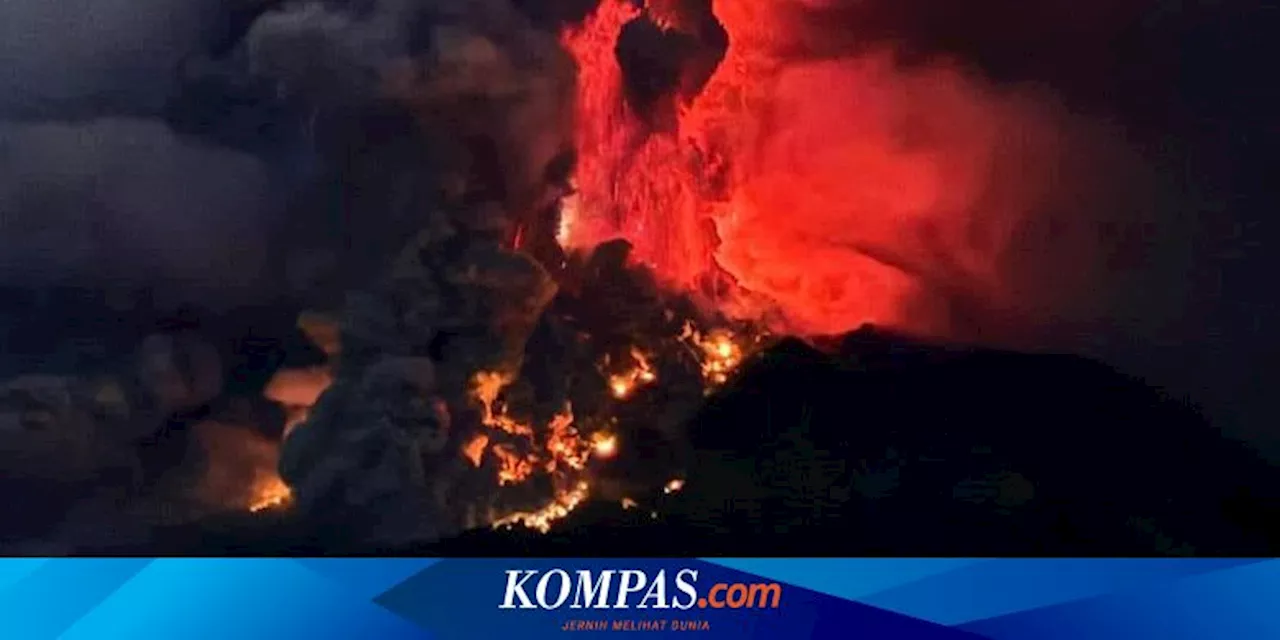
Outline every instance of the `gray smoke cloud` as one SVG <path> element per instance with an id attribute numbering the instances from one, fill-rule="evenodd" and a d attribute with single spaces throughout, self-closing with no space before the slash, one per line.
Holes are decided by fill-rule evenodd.
<path id="1" fill-rule="evenodd" d="M 519 366 L 529 336 L 556 290 L 547 273 L 530 258 L 507 251 L 503 244 L 519 218 L 550 202 L 556 191 L 548 179 L 548 165 L 569 147 L 573 68 L 551 33 L 537 29 L 506 0 L 462 2 L 383 1 L 356 6 L 306 2 L 267 13 L 251 26 L 238 53 L 251 76 L 269 78 L 286 98 L 307 104 L 334 165 L 343 167 L 346 232 L 356 250 L 334 261 L 343 272 L 359 271 L 341 308 L 344 346 L 334 382 L 302 425 L 290 433 L 282 448 L 281 473 L 294 489 L 295 507 L 311 516 L 376 528 L 363 534 L 388 541 L 445 536 L 486 522 L 494 491 L 493 468 L 475 469 L 456 453 L 479 426 L 469 394 L 472 376 L 483 370 L 512 371 Z"/>
<path id="2" fill-rule="evenodd" d="M 526 16 L 504 0 L 477 2 L 385 1 L 367 4 L 361 12 L 329 3 L 302 3 L 265 14 L 249 30 L 242 49 L 251 75 L 273 79 L 281 91 L 317 109 L 333 109 L 356 104 L 390 100 L 414 114 L 425 137 L 441 142 L 482 135 L 493 139 L 493 146 L 500 150 L 500 171 L 509 195 L 527 197 L 543 181 L 545 166 L 567 147 L 573 68 L 551 32 L 533 28 Z"/>
<path id="3" fill-rule="evenodd" d="M 538 29 L 506 0 L 262 3 L 256 11 L 231 0 L 194 0 L 183 3 L 52 3 L 47 9 L 1 4 L 5 96 L 0 108 L 0 287 L 146 290 L 167 305 L 188 302 L 227 309 L 286 297 L 291 303 L 343 312 L 348 337 L 333 390 L 286 446 L 284 475 L 295 485 L 299 507 L 358 512 L 426 500 L 427 527 L 445 530 L 474 523 L 476 507 L 440 494 L 445 475 L 458 475 L 457 442 L 441 439 L 450 417 L 421 402 L 434 396 L 462 408 L 469 377 L 480 367 L 516 366 L 531 327 L 555 288 L 535 262 L 501 249 L 515 219 L 548 203 L 555 194 L 546 167 L 569 147 L 573 67 L 550 30 Z M 77 40 L 68 44 L 54 22 L 70 13 Z"/>
<path id="4" fill-rule="evenodd" d="M 102 112 L 153 113 L 164 104 L 177 65 L 184 56 L 200 49 L 210 34 L 224 0 L 101 0 L 53 0 L 45 2 L 0 1 L 0 94 L 0 113 L 18 114 L 37 120 L 53 114 L 96 115 Z"/>
<path id="5" fill-rule="evenodd" d="M 411 13 L 408 3 L 379 2 L 369 14 L 360 16 L 331 4 L 314 2 L 296 4 L 265 14 L 252 25 L 243 42 L 242 54 L 247 58 L 249 74 L 273 79 L 281 90 L 314 105 L 330 105 L 367 100 L 377 92 L 380 75 L 392 60 L 408 53 L 406 38 Z"/>
<path id="6" fill-rule="evenodd" d="M 194 139 L 172 130 L 161 117 L 167 101 L 176 93 L 181 62 L 209 45 L 225 7 L 220 0 L 135 0 L 23 2 L 5 0 L 0 11 L 0 286 L 38 289 L 54 285 L 150 290 L 161 299 L 231 305 L 260 294 L 266 250 L 264 222 L 272 200 L 269 170 L 261 158 Z"/>
<path id="7" fill-rule="evenodd" d="M 235 151 L 205 146 L 181 138 L 155 119 L 102 118 L 84 122 L 0 123 L 0 210 L 4 226 L 0 236 L 0 276 L 8 285 L 43 286 L 77 284 L 95 287 L 148 284 L 196 299 L 254 286 L 263 276 L 265 246 L 261 227 L 267 200 L 267 172 L 260 159 Z"/>

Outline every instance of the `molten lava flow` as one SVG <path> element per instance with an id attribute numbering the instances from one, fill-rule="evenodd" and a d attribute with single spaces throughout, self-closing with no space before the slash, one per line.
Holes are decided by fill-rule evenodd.
<path id="1" fill-rule="evenodd" d="M 255 482 L 253 489 L 253 497 L 248 506 L 249 512 L 256 513 L 286 505 L 292 497 L 292 493 L 290 489 L 278 475 L 271 474 Z"/>
<path id="2" fill-rule="evenodd" d="M 520 484 L 532 476 L 539 461 L 536 452 L 522 453 L 521 448 L 531 447 L 534 434 L 532 427 L 508 416 L 505 405 L 498 399 L 501 392 L 510 382 L 510 377 L 499 373 L 481 372 L 474 377 L 473 394 L 482 407 L 482 424 L 520 442 L 519 446 L 512 442 L 497 442 L 487 448 L 498 462 L 498 481 L 501 486 Z M 490 436 L 479 434 L 464 446 L 462 454 L 478 466 L 482 464 L 484 449 L 490 442 Z"/>
<path id="3" fill-rule="evenodd" d="M 926 290 L 952 297 L 959 291 L 999 291 L 993 266 L 1014 225 L 1008 211 L 984 210 L 986 191 L 1000 144 L 1010 144 L 1003 127 L 1029 128 L 1011 105 L 985 93 L 953 68 L 938 65 L 922 70 L 905 70 L 888 54 L 818 60 L 802 56 L 817 21 L 807 19 L 803 3 L 786 0 L 713 0 L 714 17 L 728 34 L 728 47 L 711 77 L 690 100 L 675 95 L 675 127 L 655 127 L 629 103 L 623 68 L 615 51 L 624 27 L 639 17 L 664 29 L 705 38 L 706 26 L 667 5 L 638 10 L 630 0 L 604 0 L 591 18 L 561 36 L 578 66 L 576 194 L 563 210 L 561 240 L 567 249 L 586 249 L 611 238 L 624 237 L 635 247 L 634 258 L 652 268 L 665 283 L 736 319 L 762 322 L 772 330 L 811 336 L 841 333 L 868 322 L 922 332 L 939 332 L 947 321 Z"/>
<path id="4" fill-rule="evenodd" d="M 488 446 L 489 442 L 488 436 L 482 434 L 478 434 L 462 448 L 463 456 L 471 462 L 473 466 L 477 467 L 481 466 L 484 453 Z"/>
<path id="5" fill-rule="evenodd" d="M 745 351 L 737 335 L 726 329 L 717 329 L 704 334 L 690 322 L 685 324 L 679 339 L 691 349 L 700 363 L 704 379 L 708 385 L 708 391 L 727 382 L 730 376 L 744 360 Z"/>
<path id="6" fill-rule="evenodd" d="M 674 285 L 692 289 L 708 266 L 710 240 L 701 224 L 702 190 L 696 174 L 685 170 L 694 160 L 691 149 L 669 136 L 649 136 L 640 121 L 626 107 L 622 73 L 615 55 L 615 45 L 624 26 L 641 13 L 626 0 L 605 0 L 582 27 L 568 31 L 562 40 L 579 65 L 577 128 L 578 162 L 575 181 L 578 191 L 565 224 L 571 225 L 562 233 L 565 246 L 571 248 L 588 247 L 609 238 L 624 237 L 635 246 L 635 257 L 653 267 Z"/>
<path id="7" fill-rule="evenodd" d="M 472 378 L 471 394 L 480 409 L 481 424 L 485 432 L 473 435 L 461 447 L 460 453 L 473 467 L 495 469 L 498 485 L 504 487 L 523 485 L 538 474 L 548 476 L 555 491 L 552 501 L 540 509 L 501 515 L 492 519 L 495 527 L 523 526 L 543 532 L 547 532 L 555 521 L 564 517 L 591 495 L 592 459 L 605 460 L 617 456 L 620 445 L 618 435 L 607 430 L 595 429 L 584 432 L 578 427 L 572 406 L 567 404 L 539 429 L 511 415 L 503 393 L 513 380 L 511 375 L 483 371 Z M 702 355 L 703 369 L 716 373 L 708 379 L 723 380 L 742 358 L 743 352 L 728 332 L 717 332 L 705 339 L 690 324 L 684 337 Z M 655 383 L 657 376 L 653 356 L 636 347 L 627 350 L 626 370 L 608 377 L 609 392 L 617 399 L 626 400 L 638 386 Z M 588 417 L 590 423 L 615 424 L 607 415 Z M 673 481 L 666 486 L 667 494 L 678 490 L 683 481 Z"/>
<path id="8" fill-rule="evenodd" d="M 562 469 L 577 471 L 585 469 L 593 447 L 588 441 L 584 440 L 574 425 L 574 418 L 571 406 L 566 405 L 565 409 L 554 416 L 549 424 L 546 449 L 549 454 L 545 467 L 547 472 L 553 474 Z"/>
<path id="9" fill-rule="evenodd" d="M 612 395 L 619 400 L 627 399 L 640 386 L 649 385 L 656 381 L 657 377 L 650 362 L 649 356 L 639 349 L 633 347 L 628 354 L 633 364 L 626 371 L 609 376 L 609 388 Z"/>
<path id="10" fill-rule="evenodd" d="M 512 444 L 495 444 L 491 450 L 499 461 L 498 481 L 500 486 L 521 484 L 533 475 L 535 467 L 536 459 L 530 455 L 523 455 Z"/>
<path id="11" fill-rule="evenodd" d="M 481 372 L 473 378 L 472 394 L 481 407 L 483 425 L 495 433 L 475 435 L 463 448 L 462 455 L 478 467 L 482 466 L 487 452 L 497 461 L 497 479 L 500 486 L 522 485 L 540 471 L 551 477 L 556 493 L 551 503 L 537 511 L 516 513 L 496 518 L 493 526 L 508 526 L 519 524 L 544 532 L 557 520 L 568 514 L 589 496 L 589 484 L 581 478 L 593 453 L 600 451 L 598 440 L 585 438 L 576 427 L 572 407 L 567 405 L 548 422 L 540 440 L 532 427 L 509 416 L 506 405 L 500 398 L 502 391 L 510 384 L 511 376 L 490 372 Z"/>
<path id="12" fill-rule="evenodd" d="M 533 431 L 531 427 L 507 416 L 505 405 L 497 399 L 502 390 L 511 382 L 512 378 L 507 375 L 490 372 L 481 372 L 474 377 L 473 395 L 481 403 L 483 424 L 513 436 L 532 437 Z"/>
<path id="13" fill-rule="evenodd" d="M 590 488 L 586 482 L 580 482 L 569 490 L 558 493 L 554 502 L 539 510 L 531 512 L 520 512 L 498 519 L 494 524 L 494 528 L 505 527 L 509 528 L 517 524 L 536 530 L 542 533 L 547 533 L 554 522 L 563 518 L 573 511 L 582 502 L 589 496 Z"/>

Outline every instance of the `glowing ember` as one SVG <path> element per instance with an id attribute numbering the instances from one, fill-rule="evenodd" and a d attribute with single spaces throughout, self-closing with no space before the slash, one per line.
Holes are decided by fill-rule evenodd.
<path id="1" fill-rule="evenodd" d="M 618 399 L 625 399 L 631 396 L 638 387 L 656 382 L 657 377 L 650 363 L 648 356 L 637 348 L 631 348 L 630 356 L 634 364 L 632 368 L 623 373 L 610 376 L 609 387 L 612 395 Z"/>
<path id="2" fill-rule="evenodd" d="M 705 335 L 694 327 L 693 323 L 686 323 L 680 339 L 692 348 L 700 362 L 705 380 L 711 385 L 720 385 L 725 383 L 742 362 L 745 356 L 743 349 L 732 332 L 722 329 L 711 331 Z"/>
<path id="3" fill-rule="evenodd" d="M 572 407 L 568 404 L 549 421 L 539 440 L 533 428 L 508 416 L 506 405 L 498 398 L 510 380 L 509 376 L 482 371 L 473 379 L 472 394 L 482 407 L 482 421 L 484 426 L 495 431 L 494 435 L 478 434 L 464 446 L 462 454 L 479 468 L 487 450 L 498 462 L 498 486 L 520 485 L 539 472 L 549 474 L 557 488 L 552 503 L 538 511 L 515 513 L 495 519 L 494 526 L 513 526 L 517 524 L 543 532 L 548 531 L 552 522 L 568 514 L 589 496 L 589 484 L 580 478 L 593 454 L 608 458 L 610 448 L 617 445 L 602 445 L 602 437 L 585 438 L 576 427 Z"/>
<path id="4" fill-rule="evenodd" d="M 616 455 L 618 447 L 618 441 L 616 436 L 601 433 L 597 433 L 593 438 L 593 448 L 595 456 L 601 458 L 609 458 Z"/>
<path id="5" fill-rule="evenodd" d="M 464 446 L 462 452 L 464 457 L 470 461 L 476 467 L 480 467 L 484 453 L 489 443 L 489 437 L 483 434 L 480 434 L 476 436 Z"/>
<path id="6" fill-rule="evenodd" d="M 481 372 L 474 377 L 473 395 L 482 404 L 482 420 L 484 425 L 504 432 L 511 435 L 532 437 L 533 431 L 530 426 L 519 422 L 506 415 L 506 406 L 497 399 L 501 392 L 511 382 L 511 377 L 504 374 L 489 372 Z"/>
<path id="7" fill-rule="evenodd" d="M 291 490 L 279 476 L 272 475 L 255 484 L 253 491 L 254 495 L 248 507 L 249 512 L 256 513 L 273 509 L 287 505 L 292 496 Z"/>
<path id="8" fill-rule="evenodd" d="M 485 410 L 485 421 L 487 422 L 492 419 L 493 411 L 493 406 L 501 392 L 510 382 L 511 378 L 505 374 L 493 372 L 481 372 L 474 375 L 473 394 L 483 405 Z"/>
<path id="9" fill-rule="evenodd" d="M 535 468 L 536 458 L 520 454 L 512 444 L 495 444 L 491 450 L 501 464 L 498 473 L 499 486 L 504 486 L 522 483 L 532 475 Z"/>
<path id="10" fill-rule="evenodd" d="M 624 399 L 631 393 L 631 387 L 627 380 L 616 377 L 610 381 L 610 388 L 613 395 L 619 399 Z"/>
<path id="11" fill-rule="evenodd" d="M 547 471 L 554 474 L 564 468 L 579 471 L 585 468 L 592 449 L 574 426 L 574 419 L 571 406 L 567 406 L 553 418 L 548 428 L 548 435 L 546 449 L 550 455 L 546 465 Z"/>
<path id="12" fill-rule="evenodd" d="M 685 481 L 681 479 L 673 479 L 664 486 L 664 494 L 670 494 L 678 492 L 684 488 Z"/>
<path id="13" fill-rule="evenodd" d="M 559 494 L 552 503 L 537 511 L 516 513 L 497 520 L 494 524 L 494 528 L 504 527 L 511 528 L 517 524 L 544 533 L 549 532 L 553 523 L 569 514 L 586 499 L 590 491 L 589 485 L 585 482 L 580 482 L 572 488 Z"/>

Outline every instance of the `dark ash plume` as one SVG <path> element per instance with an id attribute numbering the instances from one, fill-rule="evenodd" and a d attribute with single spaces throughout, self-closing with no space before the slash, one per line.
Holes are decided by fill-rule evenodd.
<path id="1" fill-rule="evenodd" d="M 547 169 L 570 146 L 573 69 L 551 32 L 540 30 L 504 0 L 483 2 L 376 2 L 359 7 L 319 2 L 287 6 L 259 17 L 238 50 L 251 74 L 274 79 L 285 98 L 311 106 L 322 150 L 350 181 L 347 216 L 353 226 L 384 227 L 355 248 L 362 255 L 332 260 L 331 293 L 349 292 L 341 306 L 343 351 L 334 382 L 306 421 L 285 441 L 280 470 L 295 491 L 296 509 L 321 520 L 339 516 L 346 525 L 380 524 L 360 535 L 378 539 L 435 538 L 487 522 L 495 498 L 493 477 L 474 469 L 458 452 L 479 424 L 469 387 L 478 371 L 518 371 L 529 335 L 557 289 L 541 265 L 507 248 L 521 218 L 540 212 L 557 196 Z M 400 136 L 369 137 L 371 126 L 395 126 Z M 369 196 L 352 192 L 382 186 L 389 192 Z M 379 171 L 401 177 L 386 184 L 377 177 Z M 367 162 L 372 184 L 359 182 Z M 344 157 L 358 157 L 357 173 Z"/>

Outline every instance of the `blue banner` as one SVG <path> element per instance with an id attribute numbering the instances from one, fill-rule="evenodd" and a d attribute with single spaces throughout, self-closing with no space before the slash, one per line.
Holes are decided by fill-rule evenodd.
<path id="1" fill-rule="evenodd" d="M 505 638 L 528 640 L 635 632 L 651 637 L 748 638 L 820 638 L 978 640 L 1149 638 L 1184 639 L 1280 637 L 1280 607 L 1275 606 L 1280 561 L 1232 559 L 1139 560 L 1011 559 L 704 559 L 700 560 L 538 559 L 9 559 L 0 561 L 0 639 L 196 638 L 246 640 L 404 638 L 447 640 Z"/>

